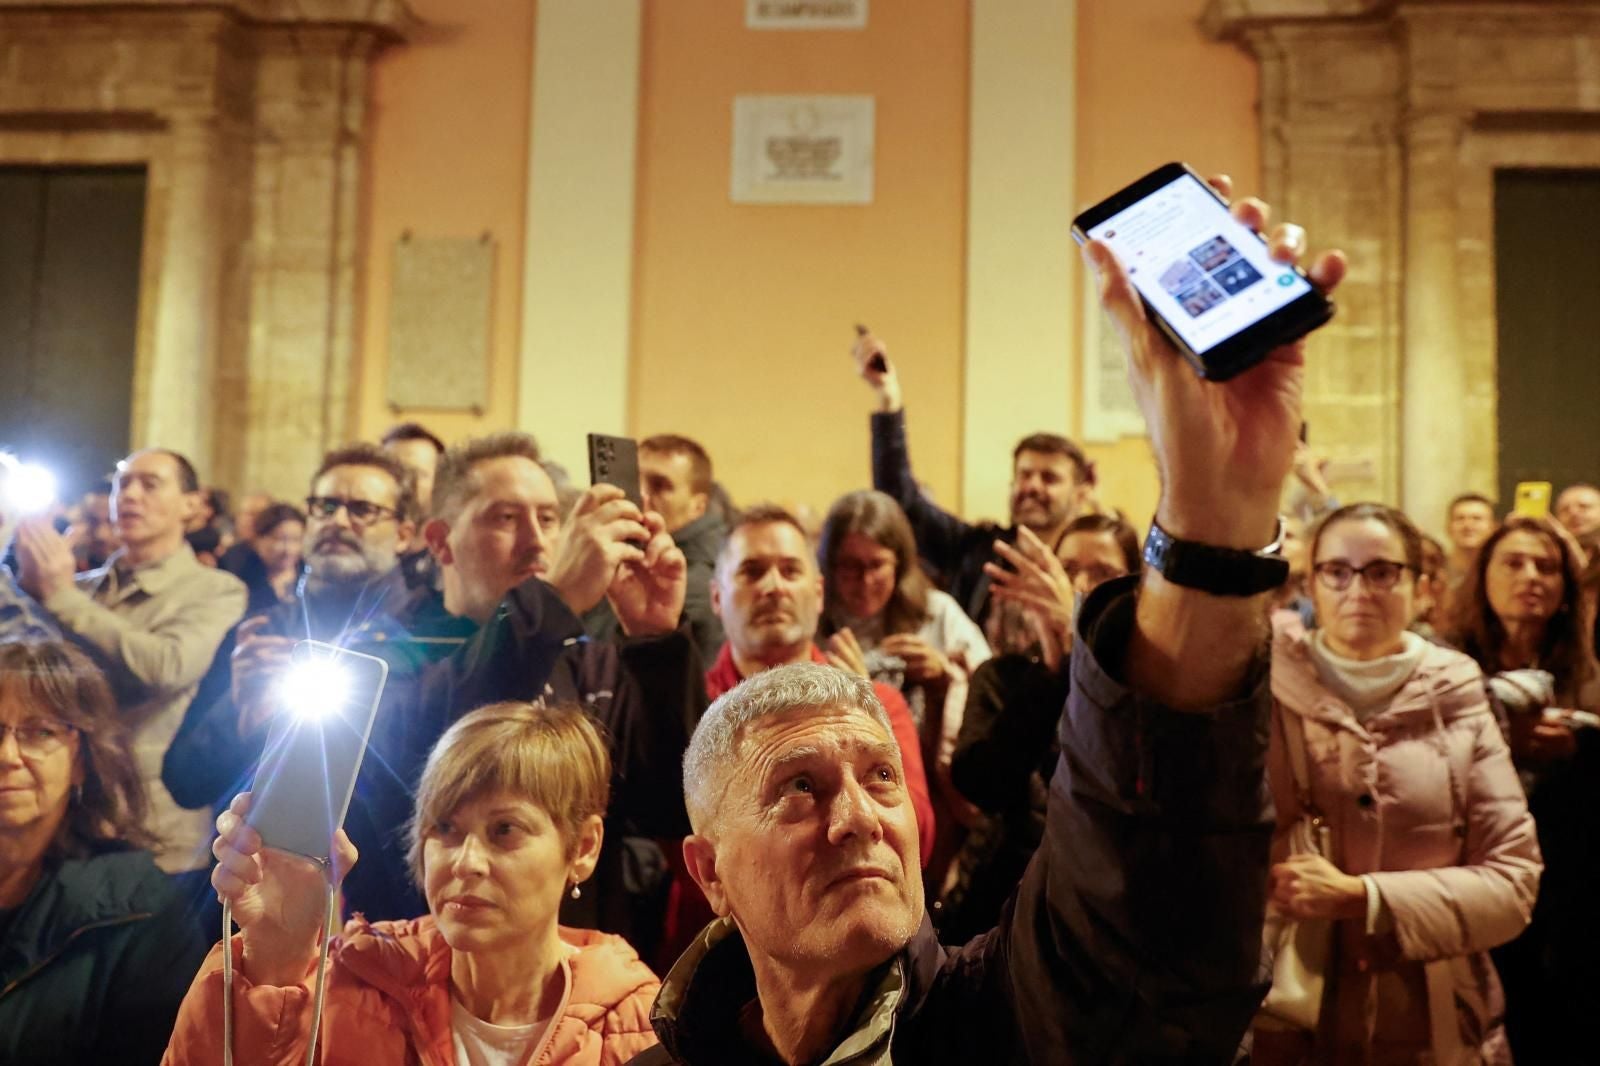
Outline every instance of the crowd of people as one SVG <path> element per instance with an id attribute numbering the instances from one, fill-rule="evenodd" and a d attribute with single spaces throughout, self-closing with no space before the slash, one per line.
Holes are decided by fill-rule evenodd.
<path id="1" fill-rule="evenodd" d="M 1508 515 L 1477 493 L 1451 503 L 1444 546 L 1391 506 L 1339 503 L 1299 433 L 1304 341 L 1230 383 L 1200 381 L 1155 328 L 1111 252 L 1091 243 L 1087 255 L 1124 344 L 1164 490 L 1146 545 L 1128 517 L 1104 508 L 1094 465 L 1071 439 L 1035 432 L 1014 447 L 1008 523 L 972 523 L 935 505 L 913 475 L 899 372 L 883 340 L 863 332 L 850 355 L 870 397 L 871 486 L 843 494 L 816 526 L 770 502 L 735 508 L 700 443 L 676 433 L 639 441 L 641 504 L 610 484 L 580 488 L 523 432 L 444 442 L 417 423 L 329 451 L 295 500 L 209 491 L 184 455 L 140 448 L 85 497 L 41 514 L 0 507 L 0 772 L 0 1060 L 15 1062 L 289 1062 L 314 1042 L 323 1063 L 881 1063 L 1234 1061 L 1406 1063 L 1555 1062 L 1580 1037 L 1599 955 L 1600 687 L 1595 602 L 1600 590 L 1600 488 L 1566 487 L 1551 518 Z M 295 643 L 308 638 L 382 657 L 388 677 L 347 817 L 322 866 L 267 846 L 249 818 Z M 1330 252 L 1308 266 L 1324 290 L 1338 285 L 1345 260 Z M 1303 234 L 1281 226 L 1270 243 L 1284 261 L 1303 256 Z M 1235 215 L 1263 230 L 1264 207 L 1246 198 Z M 332 936 L 324 903 L 333 884 L 344 921 Z M 0 458 L 0 502 L 18 464 Z M 221 940 L 220 899 L 238 930 Z"/>

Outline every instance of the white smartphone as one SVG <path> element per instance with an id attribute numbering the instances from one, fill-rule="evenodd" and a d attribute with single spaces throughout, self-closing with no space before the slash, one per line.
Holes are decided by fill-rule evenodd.
<path id="1" fill-rule="evenodd" d="M 330 858 L 335 835 L 345 819 L 371 733 L 389 669 L 383 659 L 308 639 L 294 645 L 290 665 L 271 697 L 280 701 L 254 781 L 248 823 L 259 832 L 265 845 L 320 861 Z"/>

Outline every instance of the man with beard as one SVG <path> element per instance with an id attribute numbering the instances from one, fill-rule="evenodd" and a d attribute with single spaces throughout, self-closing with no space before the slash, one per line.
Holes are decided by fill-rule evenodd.
<path id="1" fill-rule="evenodd" d="M 881 340 L 863 331 L 852 350 L 859 372 L 877 394 L 878 410 L 871 415 L 873 486 L 897 500 L 910 522 L 921 558 L 974 621 L 988 628 L 991 601 L 985 563 L 1006 564 L 994 551 L 993 542 L 1015 543 L 1019 526 L 1029 528 L 1053 549 L 1068 523 L 1086 509 L 1095 486 L 1093 465 L 1074 441 L 1052 433 L 1036 433 L 1021 440 L 1014 450 L 1010 500 L 1010 524 L 970 523 L 932 504 L 919 487 L 911 470 L 899 376 Z"/>
<path id="2" fill-rule="evenodd" d="M 375 445 L 360 443 L 329 451 L 311 480 L 304 540 L 305 571 L 295 600 L 242 621 L 223 643 L 163 763 L 163 782 L 179 802 L 192 809 L 224 805 L 247 783 L 260 756 L 275 707 L 273 684 L 298 640 L 314 639 L 382 656 L 390 664 L 390 689 L 402 689 L 429 663 L 462 647 L 475 628 L 449 617 L 432 597 L 408 592 L 398 567 L 399 556 L 416 541 L 416 507 L 410 471 Z M 409 910 L 417 900 L 404 876 L 396 878 L 401 890 L 384 909 Z M 355 878 L 358 886 L 381 867 L 376 862 Z M 351 813 L 359 821 L 367 808 L 359 804 Z"/>

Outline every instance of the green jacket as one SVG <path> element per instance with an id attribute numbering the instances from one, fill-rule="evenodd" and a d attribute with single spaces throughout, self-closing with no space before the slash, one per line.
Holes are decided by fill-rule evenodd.
<path id="1" fill-rule="evenodd" d="M 13 1066 L 28 1064 L 158 1063 L 171 1034 L 178 1007 L 207 950 L 194 920 L 186 917 L 169 880 L 145 851 L 124 851 L 65 861 L 46 871 L 0 937 L 0 1062 Z"/>

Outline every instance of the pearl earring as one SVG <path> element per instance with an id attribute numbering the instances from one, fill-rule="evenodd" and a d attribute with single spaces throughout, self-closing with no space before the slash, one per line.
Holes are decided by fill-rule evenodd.
<path id="1" fill-rule="evenodd" d="M 574 882 L 571 889 L 570 894 L 571 899 L 576 900 L 581 899 L 581 889 L 578 883 Z"/>

